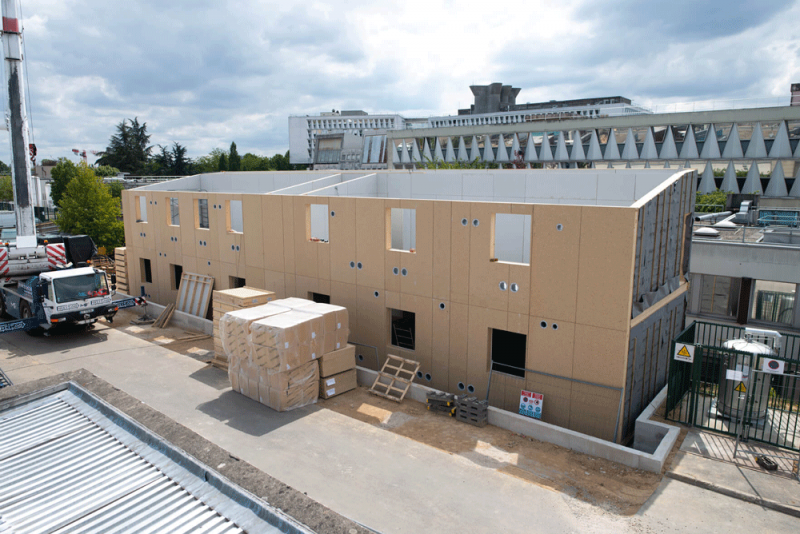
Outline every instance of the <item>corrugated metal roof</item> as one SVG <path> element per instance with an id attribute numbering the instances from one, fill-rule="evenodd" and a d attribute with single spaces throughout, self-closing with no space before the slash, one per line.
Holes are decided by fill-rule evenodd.
<path id="1" fill-rule="evenodd" d="M 231 516 L 246 522 L 250 532 L 302 532 L 278 513 L 267 522 L 250 510 L 259 507 L 243 501 L 241 494 L 230 497 L 210 486 L 205 475 L 201 478 L 192 473 L 191 461 L 176 462 L 152 446 L 139 440 L 129 432 L 129 421 L 114 422 L 67 390 L 0 412 L 0 534 L 94 532 L 103 534 L 112 532 L 232 534 L 246 532 Z"/>

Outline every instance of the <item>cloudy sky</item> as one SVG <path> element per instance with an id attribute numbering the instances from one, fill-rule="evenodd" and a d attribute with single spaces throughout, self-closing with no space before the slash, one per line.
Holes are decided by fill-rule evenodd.
<path id="1" fill-rule="evenodd" d="M 102 150 L 121 119 L 136 117 L 147 123 L 153 144 L 184 143 L 193 158 L 236 141 L 240 151 L 268 155 L 288 150 L 288 116 L 337 109 L 359 109 L 415 116 L 451 114 L 473 102 L 468 86 L 498 81 L 522 88 L 517 102 L 615 95 L 624 95 L 645 106 L 680 102 L 764 98 L 788 100 L 790 83 L 800 81 L 800 1 L 742 1 L 728 0 L 649 2 L 639 0 L 535 1 L 507 3 L 452 1 L 378 1 L 278 2 L 219 0 L 22 0 L 33 125 L 40 159 L 72 156 L 71 149 Z M 0 132 L 0 160 L 9 160 L 8 132 Z"/>

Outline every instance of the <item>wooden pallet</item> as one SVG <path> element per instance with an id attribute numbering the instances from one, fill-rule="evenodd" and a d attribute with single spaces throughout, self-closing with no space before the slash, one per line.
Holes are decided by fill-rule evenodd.
<path id="1" fill-rule="evenodd" d="M 387 355 L 387 359 L 372 386 L 369 390 L 370 393 L 398 402 L 402 401 L 410 388 L 413 381 L 420 366 L 419 362 L 403 358 L 393 355 Z"/>
<path id="2" fill-rule="evenodd" d="M 183 272 L 182 275 L 177 298 L 176 307 L 179 311 L 204 318 L 206 314 L 211 297 L 214 283 L 214 278 L 206 275 Z"/>

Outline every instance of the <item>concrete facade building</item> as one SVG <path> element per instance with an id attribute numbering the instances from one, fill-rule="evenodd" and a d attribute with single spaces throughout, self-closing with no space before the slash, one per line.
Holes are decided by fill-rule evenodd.
<path id="1" fill-rule="evenodd" d="M 691 170 L 623 170 L 364 172 L 282 172 L 226 173 L 194 176 L 122 192 L 126 223 L 128 277 L 131 291 L 163 303 L 175 300 L 180 271 L 213 275 L 216 290 L 245 284 L 274 291 L 280 297 L 298 296 L 346 306 L 350 314 L 351 342 L 358 343 L 358 364 L 376 370 L 388 352 L 421 362 L 419 381 L 436 389 L 488 398 L 493 406 L 517 412 L 521 389 L 545 394 L 544 421 L 613 441 L 624 441 L 632 435 L 634 419 L 665 384 L 669 342 L 683 327 L 689 254 L 686 227 L 693 209 L 695 173 Z"/>

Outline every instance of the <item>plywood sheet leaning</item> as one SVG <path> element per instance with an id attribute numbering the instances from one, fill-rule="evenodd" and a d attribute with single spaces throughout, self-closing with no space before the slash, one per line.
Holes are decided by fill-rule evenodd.
<path id="1" fill-rule="evenodd" d="M 393 355 L 387 355 L 387 359 L 369 391 L 370 393 L 398 402 L 402 401 L 410 388 L 413 381 L 420 366 L 419 362 L 403 358 Z"/>
<path id="2" fill-rule="evenodd" d="M 169 303 L 159 316 L 154 323 L 151 324 L 151 328 L 163 328 L 167 325 L 173 314 L 175 310 L 175 303 Z"/>
<path id="3" fill-rule="evenodd" d="M 214 284 L 214 278 L 206 275 L 184 272 L 181 278 L 176 306 L 179 311 L 200 317 L 205 317 L 207 312 Z"/>

